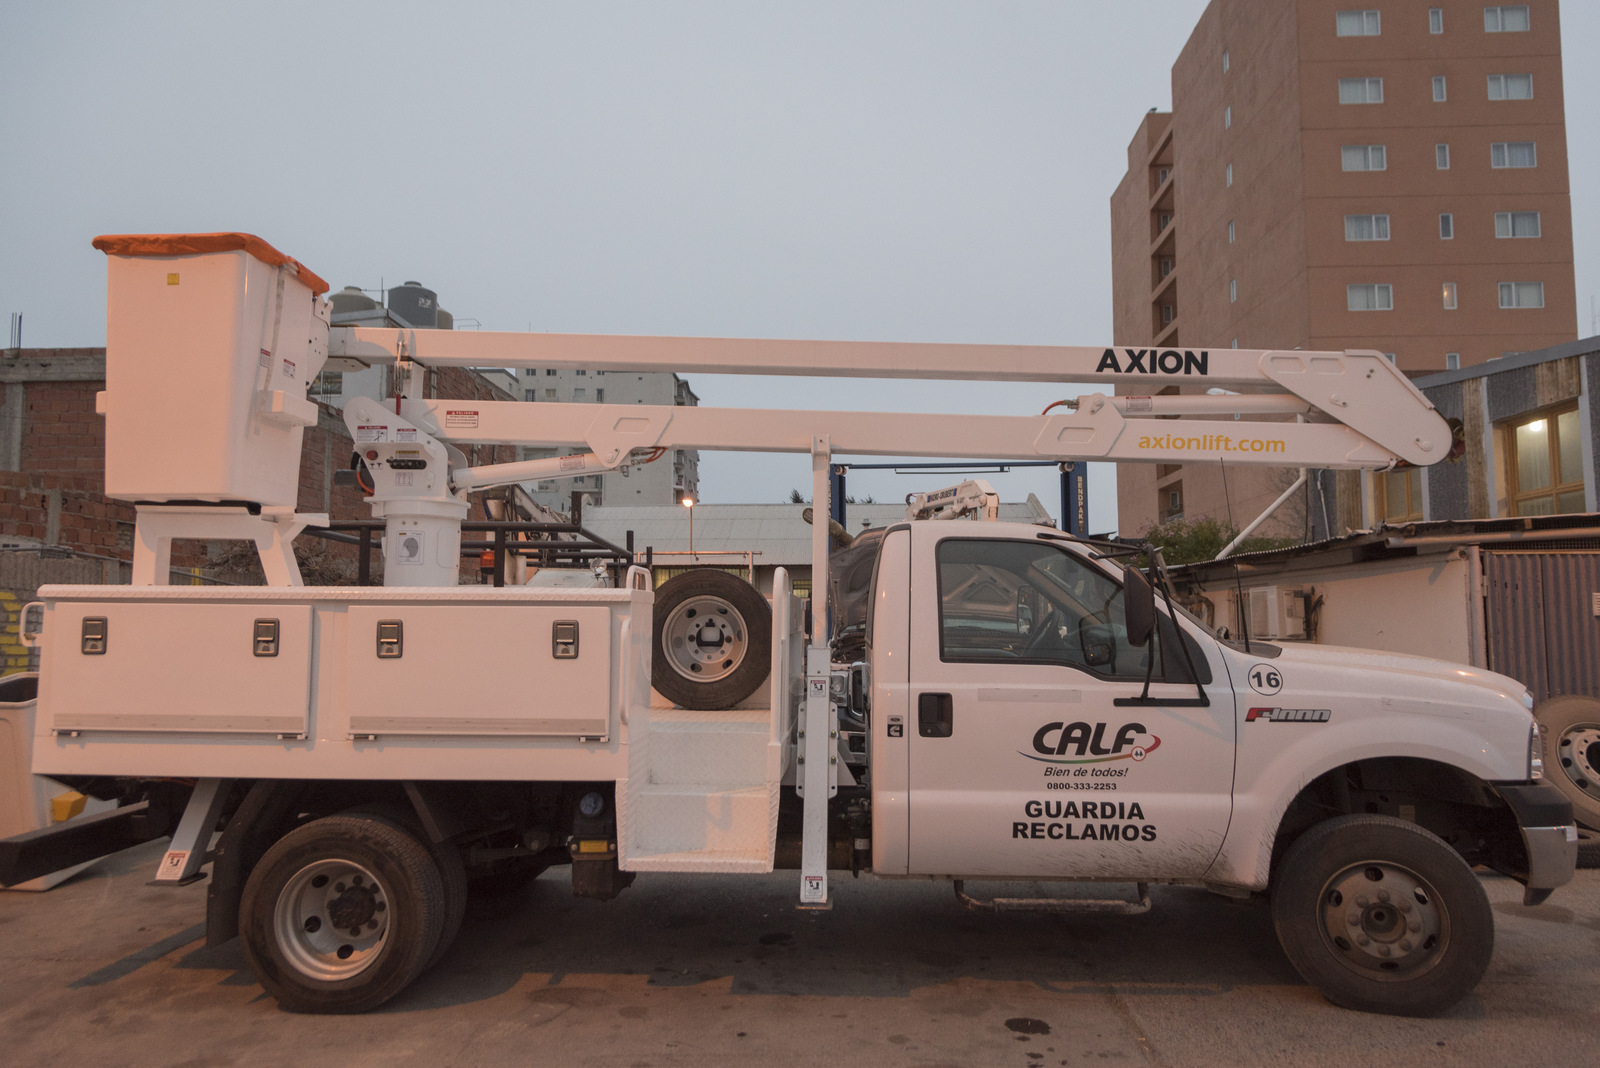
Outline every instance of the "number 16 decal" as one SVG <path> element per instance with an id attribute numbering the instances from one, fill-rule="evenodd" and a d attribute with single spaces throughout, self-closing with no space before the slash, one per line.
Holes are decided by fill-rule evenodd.
<path id="1" fill-rule="evenodd" d="M 1259 693 L 1269 696 L 1279 693 L 1282 688 L 1282 678 L 1277 670 L 1265 664 L 1258 664 L 1250 667 L 1247 678 L 1252 689 Z"/>

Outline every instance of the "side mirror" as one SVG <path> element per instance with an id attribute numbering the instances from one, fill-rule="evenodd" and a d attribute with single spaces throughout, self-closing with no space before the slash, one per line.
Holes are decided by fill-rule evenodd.
<path id="1" fill-rule="evenodd" d="M 1116 641 L 1113 627 L 1106 625 L 1091 625 L 1083 627 L 1079 632 L 1080 645 L 1085 665 L 1094 668 L 1103 667 L 1113 663 L 1116 655 Z"/>
<path id="2" fill-rule="evenodd" d="M 1154 591 L 1147 577 L 1137 568 L 1129 566 L 1124 569 L 1124 606 L 1128 641 L 1132 646 L 1139 647 L 1146 645 L 1155 627 L 1156 620 Z"/>

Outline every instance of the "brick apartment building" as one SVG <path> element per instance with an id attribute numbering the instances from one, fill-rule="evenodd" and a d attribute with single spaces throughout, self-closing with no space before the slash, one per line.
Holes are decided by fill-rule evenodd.
<path id="1" fill-rule="evenodd" d="M 1377 349 L 1412 375 L 1450 370 L 1575 340 L 1576 309 L 1558 3 L 1485 4 L 1478 0 L 1355 4 L 1354 0 L 1212 0 L 1171 70 L 1173 112 L 1147 114 L 1128 149 L 1128 169 L 1111 200 L 1116 340 L 1120 343 L 1175 348 Z M 1126 465 L 1119 466 L 1119 510 L 1125 534 L 1174 517 L 1232 516 L 1242 526 L 1294 479 L 1296 472 L 1241 468 L 1223 475 L 1217 464 Z M 1388 502 L 1407 497 L 1391 480 L 1418 480 L 1415 472 L 1375 476 L 1325 473 L 1263 533 L 1327 535 L 1362 514 L 1381 520 Z"/>

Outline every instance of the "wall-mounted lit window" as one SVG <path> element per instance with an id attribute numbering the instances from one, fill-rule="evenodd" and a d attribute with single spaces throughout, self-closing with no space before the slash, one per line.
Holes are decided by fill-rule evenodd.
<path id="1" fill-rule="evenodd" d="M 1453 282 L 1444 282 L 1442 289 L 1443 310 L 1456 310 L 1458 306 L 1457 301 L 1457 285 Z"/>
<path id="2" fill-rule="evenodd" d="M 1508 501 L 1512 515 L 1544 515 L 1580 512 L 1584 510 L 1584 492 L 1578 411 L 1576 405 L 1524 418 L 1501 428 L 1501 436 L 1508 452 Z"/>

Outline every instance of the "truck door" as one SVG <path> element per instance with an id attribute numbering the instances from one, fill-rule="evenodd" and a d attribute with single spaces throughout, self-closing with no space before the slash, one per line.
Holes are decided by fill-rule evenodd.
<path id="1" fill-rule="evenodd" d="M 1209 637 L 1190 635 L 1188 648 L 1209 706 L 1116 703 L 1140 697 L 1149 656 L 1157 658 L 1149 696 L 1160 701 L 1197 700 L 1197 688 L 1178 648 L 1178 629 L 1161 607 L 1156 633 L 1144 649 L 1127 644 L 1121 583 L 1113 575 L 1055 540 L 964 536 L 946 525 L 913 527 L 909 752 L 909 873 L 1007 877 L 1199 877 L 1219 851 L 1230 818 L 1235 742 L 1234 702 L 1225 667 Z"/>

